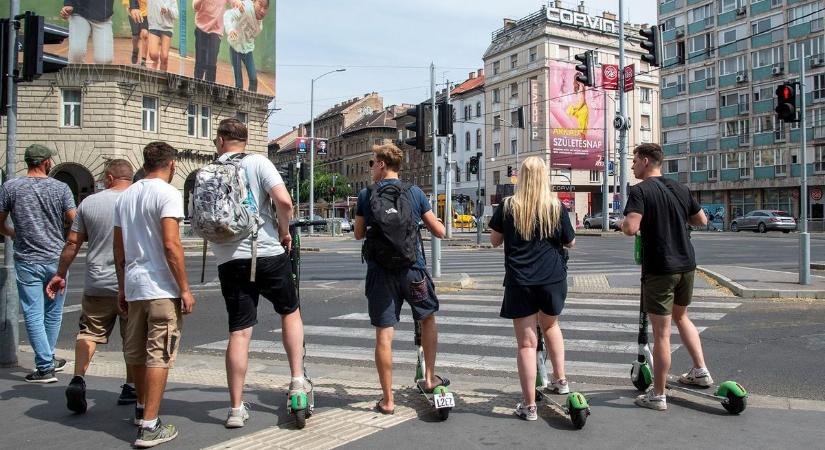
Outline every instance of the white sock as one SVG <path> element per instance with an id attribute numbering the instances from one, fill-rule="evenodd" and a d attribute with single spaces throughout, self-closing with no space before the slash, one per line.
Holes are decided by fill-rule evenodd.
<path id="1" fill-rule="evenodd" d="M 147 429 L 153 429 L 157 426 L 158 420 L 158 418 L 156 418 L 152 420 L 143 420 L 142 423 L 142 428 Z"/>
<path id="2" fill-rule="evenodd" d="M 139 409 L 145 409 L 145 405 L 138 402 L 136 404 L 136 408 Z"/>
<path id="3" fill-rule="evenodd" d="M 232 407 L 230 408 L 232 412 L 237 413 L 239 413 L 243 411 L 244 407 L 243 403 L 240 407 L 236 408 Z"/>
<path id="4" fill-rule="evenodd" d="M 291 381 L 293 382 L 291 383 L 298 383 L 303 384 L 304 382 L 304 377 L 302 376 L 298 376 L 300 377 L 292 377 Z"/>

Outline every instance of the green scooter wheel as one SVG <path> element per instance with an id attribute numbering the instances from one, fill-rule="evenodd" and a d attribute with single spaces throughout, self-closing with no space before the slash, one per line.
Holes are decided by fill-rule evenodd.
<path id="1" fill-rule="evenodd" d="M 303 429 L 306 425 L 306 415 L 307 411 L 306 409 L 302 409 L 300 410 L 295 410 L 294 413 L 296 421 L 296 427 L 299 429 Z"/>
<path id="2" fill-rule="evenodd" d="M 747 397 L 741 397 L 737 395 L 733 392 L 729 391 L 726 396 L 727 398 L 727 402 L 723 402 L 722 404 L 726 411 L 732 414 L 737 415 L 744 411 L 747 405 Z"/>
<path id="3" fill-rule="evenodd" d="M 569 415 L 571 420 L 573 424 L 576 429 L 581 429 L 585 426 L 588 414 L 588 409 L 569 409 Z"/>
<path id="4" fill-rule="evenodd" d="M 634 367 L 631 368 L 631 380 L 634 386 L 638 390 L 643 392 L 647 390 L 652 383 L 652 375 L 650 367 L 647 363 L 634 363 Z M 638 371 L 635 370 L 636 368 L 635 364 L 638 364 Z"/>

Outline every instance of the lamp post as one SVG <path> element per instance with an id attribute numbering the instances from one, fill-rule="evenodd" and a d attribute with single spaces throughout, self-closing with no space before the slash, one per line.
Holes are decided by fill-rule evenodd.
<path id="1" fill-rule="evenodd" d="M 314 216 L 314 169 L 315 151 L 314 141 L 315 137 L 314 126 L 314 82 L 331 73 L 347 71 L 344 67 L 321 74 L 311 80 L 311 93 L 310 112 L 311 116 L 310 157 L 310 169 L 309 198 L 310 207 L 309 214 L 309 220 L 313 220 Z M 314 226 L 309 229 L 314 232 Z"/>

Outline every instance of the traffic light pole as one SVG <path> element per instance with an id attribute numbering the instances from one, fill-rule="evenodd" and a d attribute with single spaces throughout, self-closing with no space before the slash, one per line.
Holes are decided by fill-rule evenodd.
<path id="1" fill-rule="evenodd" d="M 805 74 L 805 67 L 806 61 L 804 55 L 804 43 L 797 43 L 797 54 L 800 55 L 800 75 L 801 107 L 800 111 L 801 129 L 801 181 L 800 204 L 800 219 L 801 223 L 800 234 L 800 254 L 799 283 L 805 285 L 810 284 L 810 235 L 808 231 L 808 202 L 807 155 L 806 149 L 807 139 L 806 121 Z"/>
<path id="2" fill-rule="evenodd" d="M 444 217 L 446 229 L 446 239 L 452 239 L 452 160 L 451 156 L 452 150 L 452 142 L 453 136 L 449 133 L 445 138 L 446 143 L 445 158 L 446 163 L 445 172 L 445 206 Z M 445 109 L 449 115 L 450 107 L 450 83 L 447 79 L 446 86 L 446 104 L 449 106 Z M 448 120 L 452 120 L 451 116 Z"/>
<path id="3" fill-rule="evenodd" d="M 19 307 L 16 287 L 13 280 L 16 280 L 13 253 L 13 243 L 11 237 L 6 237 L 4 248 L 4 264 L 0 279 L 2 286 L 0 290 L 0 342 L 0 367 L 14 367 L 18 364 L 17 345 L 19 338 Z M 14 77 L 17 58 L 17 31 L 13 22 L 19 14 L 20 7 L 19 0 L 11 0 L 9 17 L 10 23 L 6 44 L 7 48 L 8 60 L 2 62 L 7 67 L 7 97 L 8 101 L 7 110 L 6 167 L 6 178 L 3 183 L 15 177 L 16 141 L 16 83 Z"/>
<path id="4" fill-rule="evenodd" d="M 619 149 L 620 161 L 620 174 L 621 206 L 623 212 L 627 201 L 627 154 L 626 143 L 627 139 L 626 112 L 626 95 L 624 89 L 624 74 L 625 60 L 624 9 L 623 0 L 619 0 L 619 79 L 620 115 L 625 124 L 619 129 L 620 137 Z"/>
<path id="5" fill-rule="evenodd" d="M 604 166 L 602 188 L 603 193 L 602 198 L 602 231 L 605 232 L 609 231 L 609 214 L 608 207 L 609 185 L 608 177 L 609 173 L 609 165 L 608 160 L 609 156 L 608 133 L 608 127 L 607 98 L 608 94 L 606 90 L 602 90 L 604 98 L 604 125 L 603 136 L 604 150 L 603 154 L 604 162 Z"/>
<path id="6" fill-rule="evenodd" d="M 431 208 L 437 219 L 438 218 L 437 199 L 437 169 L 438 165 L 436 148 L 437 144 L 437 117 L 437 113 L 435 89 L 435 65 L 431 62 L 430 71 L 430 83 L 432 119 L 432 176 L 431 180 L 432 190 Z M 441 250 L 440 239 L 431 235 L 431 263 L 432 267 L 431 272 L 432 277 L 437 278 L 441 277 Z"/>

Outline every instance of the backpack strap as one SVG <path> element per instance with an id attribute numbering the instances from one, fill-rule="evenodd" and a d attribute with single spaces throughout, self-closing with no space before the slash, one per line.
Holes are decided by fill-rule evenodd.
<path id="1" fill-rule="evenodd" d="M 260 220 L 258 220 L 259 213 L 256 213 L 256 221 L 257 225 L 250 235 L 251 245 L 251 255 L 250 278 L 250 282 L 255 282 L 257 265 L 257 246 L 258 230 L 260 226 Z M 249 154 L 243 153 L 236 153 L 229 156 L 224 163 L 238 163 L 239 169 L 241 169 L 240 165 L 240 161 L 245 158 Z M 247 180 L 247 190 L 252 189 L 248 184 L 248 178 Z"/>

